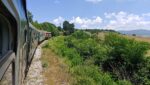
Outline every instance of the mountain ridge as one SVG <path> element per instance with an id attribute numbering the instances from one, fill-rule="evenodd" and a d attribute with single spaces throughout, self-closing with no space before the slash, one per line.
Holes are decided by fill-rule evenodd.
<path id="1" fill-rule="evenodd" d="M 148 36 L 150 37 L 150 30 L 140 29 L 136 29 L 138 30 L 126 30 L 128 31 L 124 30 L 119 30 L 118 32 L 122 34 L 132 35 L 135 34 L 139 36 L 149 37 Z"/>

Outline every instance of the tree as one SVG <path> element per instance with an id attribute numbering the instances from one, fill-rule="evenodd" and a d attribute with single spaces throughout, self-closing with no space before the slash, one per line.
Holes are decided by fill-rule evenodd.
<path id="1" fill-rule="evenodd" d="M 64 21 L 63 24 L 63 30 L 65 31 L 65 35 L 67 35 L 73 33 L 75 29 L 74 26 L 74 24 L 72 22 L 71 25 L 68 21 Z"/>
<path id="2" fill-rule="evenodd" d="M 68 26 L 71 28 L 69 29 L 71 34 L 72 33 L 74 32 L 74 24 L 72 23 Z"/>
<path id="3" fill-rule="evenodd" d="M 33 25 L 38 29 L 41 30 L 43 30 L 40 23 L 37 22 L 39 21 L 33 21 L 32 24 Z"/>
<path id="4" fill-rule="evenodd" d="M 59 31 L 63 31 L 62 30 L 61 26 L 59 26 L 57 27 Z"/>
<path id="5" fill-rule="evenodd" d="M 29 11 L 27 11 L 28 18 L 29 22 L 33 22 L 33 16 L 31 12 Z"/>
<path id="6" fill-rule="evenodd" d="M 41 26 L 43 30 L 47 31 L 52 33 L 52 36 L 56 36 L 59 35 L 59 31 L 57 27 L 53 24 L 48 22 L 43 22 L 45 23 L 41 23 Z"/>
<path id="7" fill-rule="evenodd" d="M 136 36 L 136 34 L 132 34 L 132 36 Z"/>

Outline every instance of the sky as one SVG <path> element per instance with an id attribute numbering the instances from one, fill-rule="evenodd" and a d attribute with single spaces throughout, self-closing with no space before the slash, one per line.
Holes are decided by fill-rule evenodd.
<path id="1" fill-rule="evenodd" d="M 150 0 L 27 0 L 27 8 L 33 15 L 34 16 L 33 19 L 38 21 L 39 22 L 49 22 L 54 24 L 57 26 L 62 26 L 64 20 L 65 21 L 66 20 L 70 22 L 70 23 L 74 23 L 76 28 L 81 29 L 105 29 L 122 30 L 126 30 L 145 29 L 150 30 Z"/>

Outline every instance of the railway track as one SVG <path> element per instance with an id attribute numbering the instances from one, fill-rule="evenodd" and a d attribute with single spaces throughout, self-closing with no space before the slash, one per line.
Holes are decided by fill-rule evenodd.
<path id="1" fill-rule="evenodd" d="M 38 48 L 36 50 L 33 60 L 29 69 L 29 71 L 25 80 L 25 85 L 45 85 L 44 82 L 44 78 L 42 73 L 43 71 L 42 64 L 40 60 L 42 51 L 41 46 L 38 46 Z"/>

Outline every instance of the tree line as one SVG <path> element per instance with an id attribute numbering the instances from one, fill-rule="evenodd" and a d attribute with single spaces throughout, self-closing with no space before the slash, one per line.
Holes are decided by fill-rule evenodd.
<path id="1" fill-rule="evenodd" d="M 47 22 L 39 23 L 38 21 L 34 21 L 33 18 L 33 17 L 32 13 L 28 11 L 28 21 L 34 25 L 37 29 L 47 31 L 52 33 L 52 36 L 57 36 L 61 34 L 65 35 L 69 35 L 73 33 L 74 33 L 75 29 L 75 27 L 74 23 L 70 23 L 69 21 L 65 21 L 63 22 L 63 26 L 61 27 L 62 26 L 57 26 L 49 22 Z"/>

